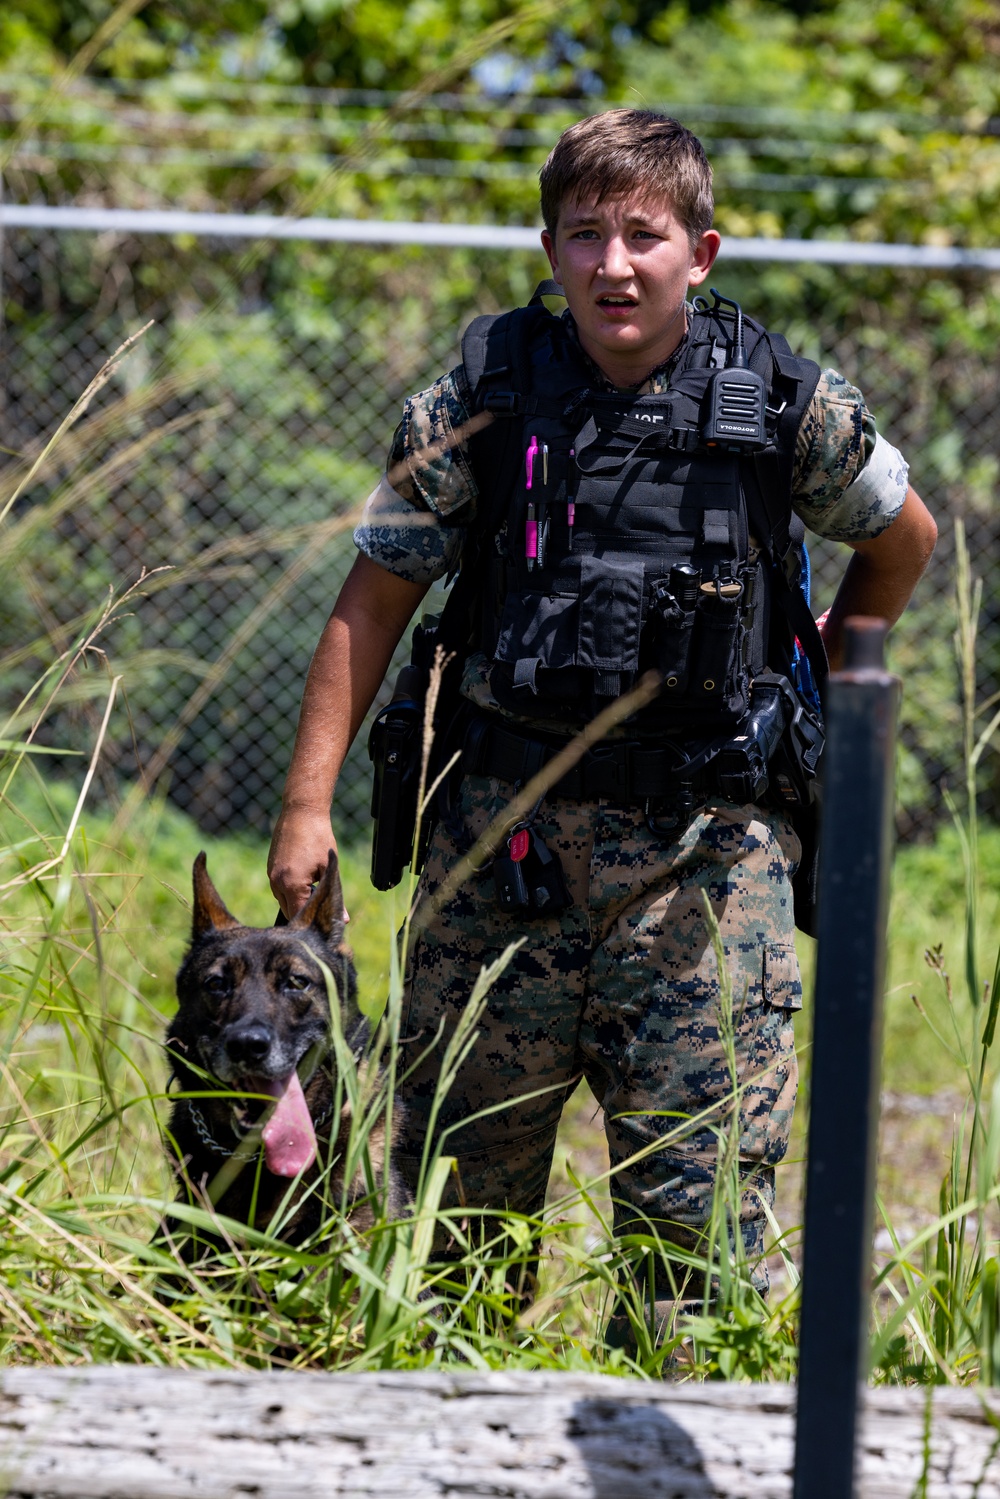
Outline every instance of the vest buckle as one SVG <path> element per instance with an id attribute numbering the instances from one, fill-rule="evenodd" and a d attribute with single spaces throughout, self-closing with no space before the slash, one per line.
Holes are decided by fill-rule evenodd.
<path id="1" fill-rule="evenodd" d="M 480 403 L 480 409 L 488 411 L 495 415 L 514 416 L 521 413 L 524 409 L 521 396 L 515 392 L 509 391 L 485 392 Z"/>
<path id="2" fill-rule="evenodd" d="M 669 448 L 686 453 L 694 451 L 699 445 L 701 441 L 701 433 L 697 428 L 675 427 L 669 430 L 667 441 Z"/>
<path id="3" fill-rule="evenodd" d="M 802 569 L 801 559 L 793 543 L 790 542 L 788 548 L 779 559 L 780 565 L 789 586 L 793 589 L 799 585 Z"/>

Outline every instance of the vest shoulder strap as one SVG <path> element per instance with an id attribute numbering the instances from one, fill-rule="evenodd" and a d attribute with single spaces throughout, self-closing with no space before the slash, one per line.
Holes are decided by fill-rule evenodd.
<path id="1" fill-rule="evenodd" d="M 525 409 L 531 386 L 530 343 L 540 319 L 552 317 L 539 300 L 547 292 L 544 282 L 529 306 L 502 313 L 476 316 L 463 333 L 461 349 L 464 378 L 471 398 L 472 412 L 490 411 L 494 419 L 469 439 L 470 459 L 476 476 L 491 475 L 489 484 L 479 483 L 478 507 L 465 544 L 459 574 L 452 587 L 439 623 L 439 638 L 448 650 L 462 652 L 468 640 L 472 605 L 482 579 L 478 561 L 503 522 L 507 496 L 515 481 L 520 452 L 518 443 L 519 427 L 510 419 Z"/>
<path id="2" fill-rule="evenodd" d="M 533 337 L 552 316 L 541 303 L 533 300 L 529 305 L 500 314 L 481 315 L 473 319 L 463 335 L 461 349 L 464 372 L 475 410 L 493 410 L 497 416 L 518 414 L 530 410 L 531 375 L 530 354 Z"/>
<path id="3" fill-rule="evenodd" d="M 820 369 L 814 361 L 794 356 L 782 335 L 762 332 L 748 362 L 762 373 L 766 359 L 772 379 L 772 400 L 781 402 L 772 446 L 744 460 L 747 500 L 752 524 L 765 547 L 771 568 L 775 600 L 803 647 L 820 691 L 824 690 L 829 668 L 822 640 L 801 588 L 801 548 L 805 530 L 792 508 L 792 481 L 798 430 L 819 379 Z"/>

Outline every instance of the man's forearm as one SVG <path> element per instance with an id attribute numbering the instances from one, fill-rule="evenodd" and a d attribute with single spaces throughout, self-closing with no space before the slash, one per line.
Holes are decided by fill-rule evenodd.
<path id="1" fill-rule="evenodd" d="M 823 635 L 831 665 L 836 670 L 842 663 L 842 632 L 844 620 L 854 614 L 883 618 L 891 626 L 901 617 L 933 552 L 937 534 L 936 523 L 911 487 L 900 514 L 878 538 L 856 545 L 823 629 Z"/>
<path id="2" fill-rule="evenodd" d="M 283 806 L 311 806 L 328 810 L 342 763 L 382 683 L 399 640 L 427 589 L 392 577 L 362 556 L 348 577 L 320 639 L 307 676 L 295 745 L 283 797 Z"/>
<path id="3" fill-rule="evenodd" d="M 294 749 L 282 801 L 282 810 L 274 829 L 268 865 L 272 888 L 285 914 L 291 916 L 307 899 L 310 885 L 319 878 L 333 844 L 330 805 L 343 761 L 382 682 L 400 638 L 427 589 L 390 575 L 362 555 L 355 563 L 322 634 L 308 672 Z"/>

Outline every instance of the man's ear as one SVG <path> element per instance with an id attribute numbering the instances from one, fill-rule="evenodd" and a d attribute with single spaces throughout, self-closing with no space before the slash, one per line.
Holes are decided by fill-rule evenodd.
<path id="1" fill-rule="evenodd" d="M 554 280 L 561 285 L 562 281 L 559 271 L 555 240 L 552 234 L 546 229 L 541 233 L 541 242 L 549 261 Z"/>
<path id="2" fill-rule="evenodd" d="M 289 929 L 301 930 L 313 926 L 326 942 L 339 942 L 343 936 L 344 926 L 344 902 L 336 850 L 330 849 L 327 867 L 308 901 L 288 924 Z"/>
<path id="3" fill-rule="evenodd" d="M 206 855 L 203 850 L 196 857 L 193 868 L 193 936 L 197 937 L 210 930 L 232 928 L 240 925 L 223 903 L 208 874 Z"/>
<path id="4" fill-rule="evenodd" d="M 721 236 L 714 228 L 703 232 L 692 253 L 692 259 L 689 275 L 689 286 L 701 285 L 709 275 L 717 257 L 721 244 Z"/>

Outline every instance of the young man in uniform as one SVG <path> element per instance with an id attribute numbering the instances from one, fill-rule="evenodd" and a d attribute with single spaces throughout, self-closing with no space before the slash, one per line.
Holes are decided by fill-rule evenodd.
<path id="1" fill-rule="evenodd" d="M 733 304 L 688 303 L 689 289 L 705 286 L 718 251 L 709 168 L 699 141 L 674 121 L 647 111 L 612 110 L 566 130 L 540 173 L 545 249 L 569 310 L 559 319 L 539 307 L 503 343 L 503 318 L 466 345 L 466 364 L 407 401 L 383 478 L 355 535 L 360 554 L 332 612 L 309 671 L 295 749 L 268 863 L 273 891 L 287 916 L 303 904 L 333 845 L 329 808 L 340 765 L 382 682 L 397 643 L 430 585 L 465 563 L 477 569 L 462 690 L 466 703 L 461 789 L 432 838 L 420 894 L 426 898 L 540 764 L 651 664 L 665 679 L 660 696 L 545 796 L 530 831 L 561 862 L 568 901 L 524 911 L 486 868 L 468 879 L 421 933 L 410 956 L 403 1034 L 427 1041 L 462 1011 L 479 969 L 518 937 L 526 940 L 492 991 L 479 1038 L 448 1099 L 440 1125 L 453 1125 L 491 1104 L 507 1104 L 449 1135 L 466 1204 L 535 1212 L 542 1206 L 561 1106 L 582 1074 L 605 1112 L 618 1231 L 653 1222 L 664 1237 L 691 1248 L 705 1224 L 731 1077 L 719 1028 L 719 976 L 703 904 L 706 893 L 718 920 L 735 1002 L 744 1243 L 759 1260 L 775 1167 L 786 1151 L 797 1082 L 791 1015 L 800 1003 L 791 885 L 800 844 L 776 797 L 739 801 L 721 792 L 716 751 L 745 725 L 754 679 L 791 668 L 772 643 L 804 632 L 783 619 L 792 512 L 820 535 L 847 542 L 854 552 L 823 630 L 831 663 L 838 664 L 842 621 L 852 613 L 897 620 L 932 552 L 937 529 L 858 393 L 841 375 L 793 358 L 782 340 L 739 318 Z M 438 1068 L 433 1056 L 405 1083 L 404 1171 L 418 1163 Z M 675 1137 L 634 1163 L 629 1158 L 673 1130 Z M 678 1119 L 702 1115 L 701 1123 L 677 1138 Z"/>

